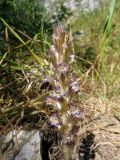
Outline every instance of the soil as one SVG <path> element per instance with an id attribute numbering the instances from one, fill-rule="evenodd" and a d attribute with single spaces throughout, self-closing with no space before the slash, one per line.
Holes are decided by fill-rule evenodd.
<path id="1" fill-rule="evenodd" d="M 96 130 L 94 131 L 95 135 L 95 139 L 96 147 L 95 145 L 96 151 L 96 160 L 120 160 L 120 124 L 119 120 L 116 119 L 113 115 L 114 114 L 110 114 L 103 117 L 101 117 L 101 119 L 97 121 L 95 125 L 96 125 Z"/>
<path id="2" fill-rule="evenodd" d="M 101 101 L 101 99 L 98 99 L 92 98 L 88 100 L 86 105 L 89 104 L 89 111 L 91 108 L 91 111 L 94 110 L 94 113 L 92 114 L 94 118 L 92 119 L 94 119 L 91 123 L 87 128 L 91 129 L 92 133 L 95 135 L 94 144 L 93 149 L 94 147 L 95 155 L 95 160 L 120 160 L 120 121 L 119 117 L 116 117 L 115 112 L 115 111 L 113 108 L 113 106 L 118 106 L 115 108 L 119 108 L 119 103 L 120 105 L 119 99 L 117 102 L 113 100 L 109 101 Z M 119 113 L 118 109 L 117 112 Z M 95 109 L 96 108 L 98 109 Z"/>

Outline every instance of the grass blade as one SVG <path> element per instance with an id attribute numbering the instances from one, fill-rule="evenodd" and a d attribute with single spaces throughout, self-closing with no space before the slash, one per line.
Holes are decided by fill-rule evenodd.
<path id="1" fill-rule="evenodd" d="M 109 15 L 107 19 L 107 22 L 106 27 L 104 31 L 102 40 L 101 40 L 99 49 L 100 49 L 99 53 L 99 57 L 98 70 L 98 72 L 103 64 L 103 60 L 105 55 L 105 49 L 108 45 L 109 39 L 109 35 L 112 29 L 112 21 L 115 10 L 115 8 L 117 0 L 111 0 L 111 2 L 109 10 Z"/>
<path id="2" fill-rule="evenodd" d="M 7 23 L 2 17 L 1 20 L 3 23 L 15 37 L 16 38 L 26 47 L 33 57 L 34 59 L 38 61 L 41 66 L 44 66 L 45 64 L 42 58 L 38 57 L 26 44 L 20 36 L 8 25 L 10 24 L 7 24 Z"/>

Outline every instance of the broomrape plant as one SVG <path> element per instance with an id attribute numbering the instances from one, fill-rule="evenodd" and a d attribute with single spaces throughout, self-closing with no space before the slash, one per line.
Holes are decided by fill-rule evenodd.
<path id="1" fill-rule="evenodd" d="M 79 91 L 79 85 L 77 81 L 75 73 L 72 72 L 72 68 L 71 66 L 72 64 L 75 60 L 75 55 L 71 54 L 71 48 L 70 46 L 71 42 L 69 34 L 67 33 L 62 25 L 60 25 L 54 29 L 54 32 L 52 38 L 52 43 L 53 43 L 49 50 L 48 55 L 51 61 L 50 68 L 50 76 L 46 76 L 44 82 L 48 82 L 53 86 L 53 90 L 51 91 L 49 96 L 46 99 L 46 105 L 51 105 L 53 106 L 55 111 L 53 115 L 51 115 L 50 120 L 51 125 L 55 126 L 59 129 L 58 130 L 62 137 L 61 144 L 60 144 L 63 151 L 64 159 L 67 160 L 74 159 L 73 157 L 75 149 L 75 139 L 79 127 L 79 123 L 82 117 L 83 116 L 81 111 L 78 109 L 74 100 L 74 95 L 76 95 Z"/>

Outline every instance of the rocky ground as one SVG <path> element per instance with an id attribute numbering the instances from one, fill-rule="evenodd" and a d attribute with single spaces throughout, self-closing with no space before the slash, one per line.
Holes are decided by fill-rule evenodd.
<path id="1" fill-rule="evenodd" d="M 94 143 L 91 147 L 91 150 L 93 150 L 95 154 L 95 160 L 119 160 L 120 158 L 120 121 L 119 117 L 116 117 L 112 109 L 112 105 L 114 104 L 115 105 L 115 103 L 107 101 L 102 100 L 99 98 L 90 98 L 87 100 L 82 102 L 82 106 L 85 110 L 84 115 L 85 113 L 85 116 L 80 133 L 80 136 L 85 138 L 86 132 L 90 132 L 95 135 Z M 1 156 L 3 158 L 0 160 L 9 160 L 13 159 L 18 160 L 41 160 L 41 139 L 42 135 L 40 129 L 34 129 L 33 126 L 30 130 L 28 129 L 22 129 L 22 125 L 20 128 L 19 126 L 16 130 L 9 132 L 6 136 L 6 137 L 1 136 L 2 141 L 3 140 Z M 119 105 L 118 101 L 117 103 L 116 105 Z M 86 151 L 84 151 L 85 155 Z M 86 160 L 90 160 L 89 158 Z"/>

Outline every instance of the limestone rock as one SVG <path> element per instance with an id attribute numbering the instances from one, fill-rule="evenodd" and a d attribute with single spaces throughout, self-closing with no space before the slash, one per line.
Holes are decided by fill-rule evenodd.
<path id="1" fill-rule="evenodd" d="M 20 160 L 41 160 L 40 148 L 41 140 L 41 134 L 39 130 L 22 130 L 17 133 L 17 131 L 14 131 L 14 134 L 12 131 L 8 133 L 4 138 L 3 136 L 3 148 L 4 152 L 3 156 L 3 160 L 13 160 L 11 159 Z"/>

